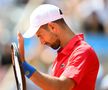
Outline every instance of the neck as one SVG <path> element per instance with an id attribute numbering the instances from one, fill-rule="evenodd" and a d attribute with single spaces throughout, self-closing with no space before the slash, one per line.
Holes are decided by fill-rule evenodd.
<path id="1" fill-rule="evenodd" d="M 60 37 L 60 41 L 61 41 L 60 45 L 62 48 L 66 46 L 70 40 L 74 37 L 75 34 L 69 29 L 66 29 L 68 30 L 64 30 L 61 34 Z"/>

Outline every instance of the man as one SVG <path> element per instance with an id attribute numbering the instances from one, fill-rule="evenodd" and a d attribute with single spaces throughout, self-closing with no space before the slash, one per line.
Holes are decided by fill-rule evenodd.
<path id="1" fill-rule="evenodd" d="M 96 79 L 98 71 L 99 65 L 98 59 L 94 51 L 91 46 L 87 44 L 84 40 L 83 34 L 75 35 L 64 21 L 63 14 L 59 8 L 53 5 L 45 4 L 43 4 L 36 8 L 31 15 L 30 20 L 30 26 L 29 30 L 22 36 L 19 32 L 18 35 L 18 43 L 20 55 L 22 63 L 22 66 L 26 76 L 33 81 L 33 82 L 44 90 L 94 90 L 95 88 Z M 43 73 L 37 70 L 25 61 L 24 52 L 24 41 L 23 37 L 28 38 L 34 36 L 34 35 L 38 37 L 40 40 L 42 44 L 47 45 L 52 48 L 55 49 L 59 49 L 57 55 L 57 56 L 53 64 L 52 70 L 52 74 L 51 76 Z"/>

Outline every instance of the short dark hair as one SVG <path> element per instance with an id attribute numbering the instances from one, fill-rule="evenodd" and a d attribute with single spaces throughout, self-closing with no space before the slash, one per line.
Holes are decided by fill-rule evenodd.
<path id="1" fill-rule="evenodd" d="M 51 21 L 58 24 L 63 28 L 66 27 L 67 24 L 66 23 L 64 19 L 62 18 L 54 21 Z M 40 26 L 47 30 L 49 30 L 48 27 L 48 25 L 47 24 Z"/>
<path id="2" fill-rule="evenodd" d="M 59 19 L 55 21 L 52 22 L 54 22 L 62 25 L 66 25 L 66 23 L 64 19 L 62 18 L 60 19 Z"/>

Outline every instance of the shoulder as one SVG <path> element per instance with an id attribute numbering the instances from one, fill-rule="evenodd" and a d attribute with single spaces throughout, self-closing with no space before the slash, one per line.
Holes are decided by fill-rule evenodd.
<path id="1" fill-rule="evenodd" d="M 91 51 L 92 53 L 94 51 L 92 47 L 86 42 L 84 41 L 80 41 L 76 47 L 74 49 L 72 53 L 73 54 L 84 54 L 84 53 L 89 55 Z"/>

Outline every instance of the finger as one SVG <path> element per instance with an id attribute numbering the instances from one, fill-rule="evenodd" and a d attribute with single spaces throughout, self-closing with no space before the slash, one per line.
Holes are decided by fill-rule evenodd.
<path id="1" fill-rule="evenodd" d="M 17 35 L 18 41 L 18 48 L 21 60 L 22 61 L 26 60 L 25 59 L 24 53 L 25 55 L 24 50 L 24 39 L 22 35 L 20 34 L 22 33 L 18 33 Z"/>
<path id="2" fill-rule="evenodd" d="M 18 39 L 18 46 L 20 49 L 20 46 L 23 50 L 24 44 L 24 40 L 21 34 L 22 33 L 18 33 L 17 37 Z"/>

